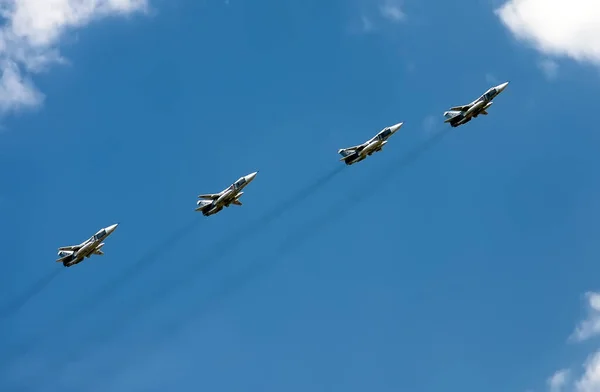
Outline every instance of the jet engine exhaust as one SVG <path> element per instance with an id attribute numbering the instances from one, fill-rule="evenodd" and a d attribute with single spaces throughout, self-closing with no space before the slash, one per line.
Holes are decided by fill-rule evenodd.
<path id="1" fill-rule="evenodd" d="M 183 320 L 179 319 L 175 320 L 168 327 L 171 334 L 177 333 L 179 328 L 204 316 L 209 309 L 218 302 L 237 292 L 263 273 L 277 266 L 283 256 L 303 245 L 327 225 L 342 217 L 346 212 L 351 210 L 357 204 L 364 203 L 366 199 L 380 193 L 376 192 L 364 192 L 364 188 L 368 185 L 369 189 L 385 185 L 393 175 L 408 167 L 439 142 L 444 136 L 448 134 L 448 130 L 444 130 L 437 133 L 419 145 L 393 164 L 390 170 L 382 170 L 383 175 L 363 187 L 349 197 L 345 199 L 346 203 L 342 202 L 335 203 L 326 213 L 319 216 L 301 226 L 293 233 L 288 236 L 288 241 L 284 241 L 271 257 L 260 257 L 241 272 L 230 277 L 228 281 L 209 298 L 205 300 L 204 309 L 196 307 L 196 311 L 185 316 Z"/>
<path id="2" fill-rule="evenodd" d="M 206 315 L 206 312 L 220 301 L 236 293 L 262 274 L 277 266 L 283 256 L 303 245 L 327 225 L 340 218 L 355 205 L 363 202 L 369 197 L 378 194 L 378 192 L 364 192 L 363 187 L 342 202 L 337 203 L 324 214 L 301 226 L 293 233 L 288 236 L 288 240 L 279 245 L 272 258 L 260 257 L 241 272 L 230 277 L 221 288 L 204 300 L 203 309 L 196 308 L 195 312 L 189 313 L 181 319 L 173 319 L 166 328 L 170 331 L 170 336 L 177 333 L 182 327 Z M 140 303 L 134 305 L 132 311 L 116 319 L 112 327 L 99 332 L 105 336 L 97 337 L 96 344 L 102 344 L 102 338 L 107 339 L 111 331 L 119 329 L 131 319 L 157 300 L 170 295 L 189 284 L 193 283 L 198 274 L 199 270 L 192 270 L 179 281 L 166 288 L 157 287 L 152 294 L 144 297 L 145 307 Z M 383 175 L 378 177 L 365 186 L 373 187 L 382 186 L 395 174 L 408 167 L 442 139 L 449 131 L 443 130 L 434 135 L 403 156 L 392 164 L 390 170 L 382 170 Z M 286 210 L 296 205 L 336 176 L 346 166 L 341 166 L 339 170 L 335 170 L 320 178 L 300 193 L 266 215 L 266 225 L 277 218 Z M 231 244 L 231 238 L 225 238 L 220 246 L 228 244 L 221 253 L 212 257 L 208 263 L 197 263 L 193 265 L 206 268 L 224 256 L 241 242 L 240 237 L 235 236 L 235 244 Z M 73 354 L 69 357 L 75 358 Z"/>
<path id="3" fill-rule="evenodd" d="M 213 247 L 216 251 L 212 251 L 206 258 L 205 263 L 199 262 L 190 265 L 186 274 L 182 276 L 180 280 L 166 287 L 156 287 L 155 291 L 145 294 L 140 299 L 127 314 L 121 315 L 114 323 L 113 328 L 109 327 L 97 332 L 102 336 L 94 336 L 98 340 L 107 339 L 117 328 L 147 309 L 149 305 L 164 297 L 168 297 L 181 288 L 194 282 L 200 271 L 209 267 L 228 253 L 234 251 L 245 240 L 258 233 L 286 212 L 299 204 L 324 186 L 342 171 L 346 166 L 336 166 L 335 168 L 307 186 L 295 192 L 291 197 L 260 217 L 241 228 L 234 233 L 229 233 L 215 243 Z M 184 237 L 199 221 L 195 219 L 188 224 L 175 232 L 172 236 L 140 259 L 115 280 L 107 284 L 85 301 L 68 317 L 61 317 L 61 324 L 51 329 L 60 330 L 63 325 L 67 325 L 81 314 L 91 311 L 119 288 L 124 286 L 132 279 L 145 269 L 158 260 L 158 256 L 172 247 Z M 37 339 L 31 339 L 15 351 L 12 357 L 24 355 L 31 349 L 39 344 L 43 337 L 38 335 Z"/>
<path id="4" fill-rule="evenodd" d="M 22 308 L 33 298 L 38 294 L 47 286 L 51 283 L 58 274 L 60 270 L 55 269 L 33 284 L 31 288 L 21 296 L 3 308 L 0 312 L 0 318 L 5 318 L 16 313 Z"/>

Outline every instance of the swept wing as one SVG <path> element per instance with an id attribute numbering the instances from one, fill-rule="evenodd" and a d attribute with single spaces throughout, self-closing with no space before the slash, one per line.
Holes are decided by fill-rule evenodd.
<path id="1" fill-rule="evenodd" d="M 67 246 L 58 248 L 59 251 L 75 251 L 79 250 L 82 246 L 83 245 L 76 245 L 72 246 Z"/>
<path id="2" fill-rule="evenodd" d="M 197 198 L 202 199 L 215 200 L 219 198 L 220 194 L 202 194 L 197 196 L 199 197 Z"/>
<path id="3" fill-rule="evenodd" d="M 451 107 L 449 110 L 450 111 L 466 111 L 473 105 L 471 104 L 467 105 L 464 105 Z"/>

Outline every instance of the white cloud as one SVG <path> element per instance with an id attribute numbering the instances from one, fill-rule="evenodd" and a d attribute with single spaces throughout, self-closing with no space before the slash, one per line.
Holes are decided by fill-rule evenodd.
<path id="1" fill-rule="evenodd" d="M 600 65 L 600 1 L 596 0 L 510 0 L 495 11 L 503 23 L 512 33 L 516 38 L 532 45 L 539 51 L 550 56 L 566 56 L 578 61 L 587 62 Z"/>
<path id="2" fill-rule="evenodd" d="M 0 112 L 4 113 L 37 106 L 43 102 L 44 96 L 24 74 L 41 72 L 53 63 L 62 62 L 58 49 L 59 40 L 68 30 L 84 26 L 96 19 L 113 15 L 124 15 L 147 9 L 147 0 L 0 0 L 0 15 L 6 20 L 0 29 Z"/>
<path id="3" fill-rule="evenodd" d="M 556 78 L 558 74 L 558 65 L 554 60 L 546 59 L 541 61 L 540 60 L 539 66 L 547 78 L 547 79 L 552 80 L 556 79 Z"/>
<path id="4" fill-rule="evenodd" d="M 558 371 L 547 380 L 549 392 L 600 392 L 600 349 L 590 355 L 582 365 L 583 371 L 577 371 L 578 376 L 572 378 L 572 370 L 564 369 Z M 587 292 L 585 295 L 587 302 L 587 315 L 585 319 L 578 324 L 574 332 L 569 338 L 571 340 L 581 341 L 586 340 L 600 333 L 600 293 L 592 292 Z"/>
<path id="5" fill-rule="evenodd" d="M 563 369 L 558 371 L 547 380 L 548 386 L 550 392 L 562 392 L 567 383 L 569 379 L 570 371 L 567 369 Z"/>
<path id="6" fill-rule="evenodd" d="M 365 32 L 371 32 L 374 28 L 373 24 L 370 20 L 370 19 L 365 16 L 362 16 L 361 18 L 362 26 L 362 30 Z"/>
<path id="7" fill-rule="evenodd" d="M 571 340 L 580 341 L 586 340 L 596 335 L 600 334 L 600 293 L 588 292 L 585 294 L 588 304 L 588 314 L 586 319 L 579 323 L 570 338 Z"/>
<path id="8" fill-rule="evenodd" d="M 578 392 L 600 392 L 600 350 L 592 355 L 588 358 L 584 365 L 584 372 L 580 379 L 575 383 L 575 390 Z"/>
<path id="9" fill-rule="evenodd" d="M 399 3 L 390 1 L 389 0 L 382 4 L 379 8 L 380 12 L 383 17 L 392 21 L 397 22 L 404 20 L 406 16 L 400 7 Z"/>

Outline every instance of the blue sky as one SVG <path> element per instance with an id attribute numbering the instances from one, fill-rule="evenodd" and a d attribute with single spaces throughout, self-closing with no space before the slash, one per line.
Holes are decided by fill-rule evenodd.
<path id="1" fill-rule="evenodd" d="M 0 390 L 13 391 L 177 391 L 181 390 L 258 391 L 432 391 L 600 392 L 600 351 L 595 339 L 600 332 L 599 254 L 600 182 L 597 178 L 599 138 L 595 121 L 600 61 L 600 6 L 583 0 L 569 10 L 535 0 L 457 2 L 429 1 L 192 1 L 94 0 L 86 10 L 67 0 L 46 7 L 28 0 L 3 1 L 6 12 L 0 44 L 0 112 L 0 223 L 4 268 L 1 276 Z M 210 218 L 194 212 L 196 195 L 220 191 L 241 176 L 259 170 L 257 178 L 244 190 L 243 207 L 231 207 Z M 443 124 L 443 110 L 474 100 L 488 88 L 507 80 L 511 82 L 485 116 L 453 130 Z M 57 247 L 80 243 L 100 228 L 120 222 L 104 248 L 104 254 L 67 269 L 55 262 Z M 338 161 L 337 149 L 361 143 L 386 126 L 405 122 L 383 151 L 350 168 Z"/>

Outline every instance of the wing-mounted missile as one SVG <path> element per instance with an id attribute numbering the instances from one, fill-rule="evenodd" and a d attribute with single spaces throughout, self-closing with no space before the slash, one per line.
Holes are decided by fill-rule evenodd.
<path id="1" fill-rule="evenodd" d="M 492 106 L 493 102 L 489 102 L 486 106 L 485 105 L 479 114 L 486 115 L 488 114 L 486 110 L 491 106 Z"/>
<path id="2" fill-rule="evenodd" d="M 98 255 L 104 255 L 104 253 L 101 249 L 105 244 L 106 243 L 102 243 L 98 245 L 94 251 L 93 254 Z"/>
<path id="3" fill-rule="evenodd" d="M 239 192 L 235 198 L 232 202 L 232 204 L 239 206 L 243 205 L 239 199 L 243 194 L 245 192 Z"/>
<path id="4" fill-rule="evenodd" d="M 380 142 L 378 141 L 374 141 L 370 143 L 361 151 L 360 155 L 364 156 L 369 155 L 375 151 L 380 145 Z"/>
<path id="5" fill-rule="evenodd" d="M 480 112 L 485 105 L 486 107 L 486 102 L 482 100 L 476 103 L 469 108 L 465 114 L 465 117 L 469 117 L 471 115 L 475 115 L 479 113 L 479 110 Z"/>
<path id="6" fill-rule="evenodd" d="M 382 141 L 380 145 L 374 152 L 378 152 L 381 151 L 384 145 L 387 144 L 387 141 Z"/>

